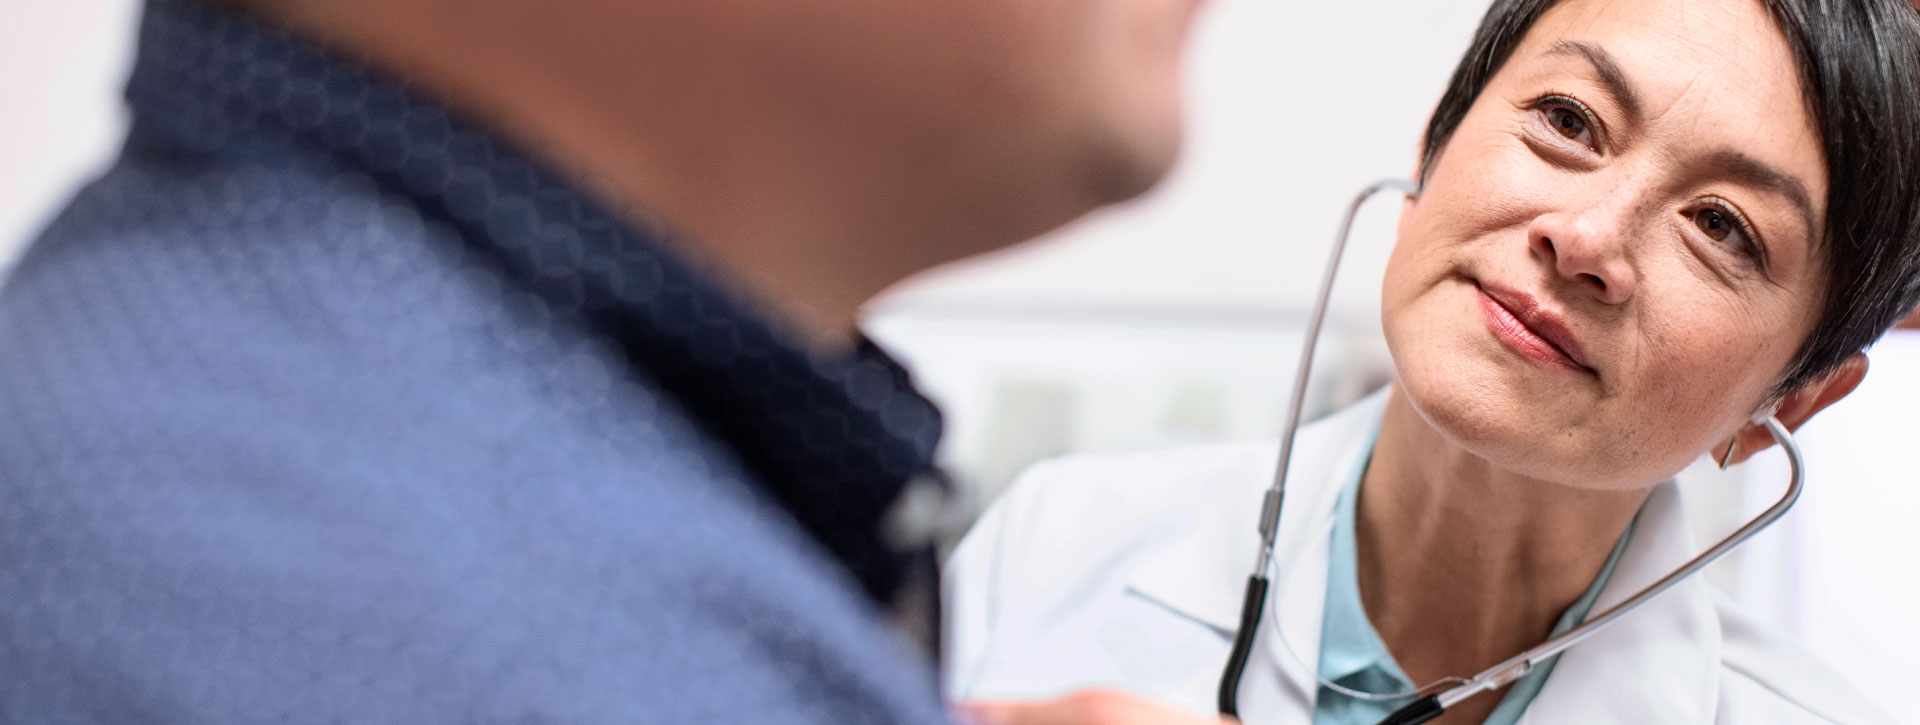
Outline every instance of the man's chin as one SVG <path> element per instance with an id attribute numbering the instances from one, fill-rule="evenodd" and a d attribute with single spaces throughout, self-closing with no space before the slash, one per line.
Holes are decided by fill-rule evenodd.
<path id="1" fill-rule="evenodd" d="M 1088 146 L 1085 178 L 1089 209 L 1124 202 L 1143 195 L 1157 187 L 1169 174 L 1179 159 L 1184 143 L 1184 124 L 1178 113 L 1170 113 L 1164 118 L 1123 130 L 1110 132 Z"/>

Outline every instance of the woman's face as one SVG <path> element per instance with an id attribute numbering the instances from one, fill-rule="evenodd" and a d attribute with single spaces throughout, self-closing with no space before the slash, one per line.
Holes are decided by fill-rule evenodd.
<path id="1" fill-rule="evenodd" d="M 1740 427 L 1756 412 L 1814 324 L 1825 281 L 1813 244 L 1823 226 L 1827 185 L 1819 139 L 1802 97 L 1793 57 L 1783 37 L 1757 0 L 1568 0 L 1542 17 L 1473 105 L 1428 174 L 1422 194 L 1405 208 L 1383 291 L 1383 323 L 1403 387 L 1424 418 L 1470 452 L 1515 473 L 1585 487 L 1639 487 L 1669 477 Z"/>

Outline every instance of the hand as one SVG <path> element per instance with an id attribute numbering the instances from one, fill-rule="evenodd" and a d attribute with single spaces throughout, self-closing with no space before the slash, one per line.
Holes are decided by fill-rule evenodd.
<path id="1" fill-rule="evenodd" d="M 1221 725 L 1238 724 L 1235 720 L 1212 716 L 1201 717 L 1135 696 L 1112 691 L 1090 690 L 1072 694 L 1052 701 L 1020 703 L 1002 702 L 974 702 L 956 706 L 957 720 L 965 725 Z"/>

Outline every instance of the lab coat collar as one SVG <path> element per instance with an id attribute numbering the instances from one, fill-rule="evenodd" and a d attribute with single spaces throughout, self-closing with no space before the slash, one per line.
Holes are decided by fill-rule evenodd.
<path id="1" fill-rule="evenodd" d="M 1719 619 L 1705 578 L 1687 580 L 1563 655 L 1520 723 L 1600 722 L 1711 723 L 1715 716 L 1722 645 Z M 1302 428 L 1296 441 L 1276 551 L 1277 570 L 1268 603 L 1277 613 L 1286 642 L 1305 662 L 1260 648 L 1255 653 L 1280 673 L 1282 699 L 1293 703 L 1291 716 L 1309 717 L 1317 684 L 1314 679 L 1327 578 L 1328 538 L 1339 487 L 1367 449 L 1385 411 L 1385 389 L 1320 422 Z M 1259 544 L 1257 521 L 1261 496 L 1271 480 L 1277 450 L 1263 462 L 1252 460 L 1196 487 L 1195 494 L 1207 501 L 1180 536 L 1136 566 L 1127 579 L 1129 589 L 1183 616 L 1208 624 L 1228 643 L 1238 625 L 1241 603 Z M 1675 484 L 1669 480 L 1651 492 L 1635 532 L 1592 613 L 1601 613 L 1698 553 Z M 1247 697 L 1260 685 L 1250 678 Z"/>
<path id="2" fill-rule="evenodd" d="M 1320 639 L 1333 509 L 1338 499 L 1339 485 L 1370 447 L 1384 408 L 1388 390 L 1384 389 L 1331 416 L 1301 429 L 1295 441 L 1275 548 L 1275 567 L 1268 600 L 1269 613 L 1277 613 L 1285 645 L 1301 655 L 1296 658 L 1274 649 L 1280 642 L 1264 634 L 1256 648 L 1243 693 L 1243 712 L 1267 712 L 1278 722 L 1305 722 L 1310 716 L 1316 685 L 1314 667 Z M 1273 479 L 1278 450 L 1274 445 L 1240 466 L 1223 469 L 1217 479 L 1200 484 L 1194 493 L 1206 502 L 1182 535 L 1158 552 L 1145 558 L 1128 576 L 1129 589 L 1180 614 L 1211 626 L 1229 644 L 1237 627 L 1247 582 L 1259 553 L 1258 515 L 1262 498 Z M 1270 677 L 1277 668 L 1280 687 L 1278 702 L 1261 696 L 1260 674 Z M 1270 615 L 1261 625 L 1267 629 L 1275 619 Z"/>
<path id="3" fill-rule="evenodd" d="M 1708 581 L 1697 574 L 1564 654 L 1520 723 L 1554 723 L 1579 721 L 1653 723 L 1712 723 L 1716 716 L 1723 645 L 1719 618 Z M 1674 482 L 1668 480 L 1651 493 L 1626 551 L 1594 608 L 1595 616 L 1641 590 L 1699 552 Z"/>
<path id="4" fill-rule="evenodd" d="M 1128 578 L 1129 589 L 1229 634 L 1237 627 L 1247 578 L 1252 572 L 1259 548 L 1258 517 L 1262 497 L 1273 479 L 1277 447 L 1266 447 L 1267 454 L 1245 462 L 1243 467 L 1221 469 L 1217 479 L 1197 486 L 1196 495 L 1208 497 L 1191 524 L 1167 546 L 1142 560 Z M 1339 489 L 1338 484 L 1363 454 L 1379 424 L 1386 398 L 1385 388 L 1350 407 L 1298 431 L 1274 554 L 1279 562 L 1291 562 L 1307 548 L 1324 547 Z M 1288 584 L 1310 588 L 1324 587 L 1324 578 L 1281 574 Z"/>

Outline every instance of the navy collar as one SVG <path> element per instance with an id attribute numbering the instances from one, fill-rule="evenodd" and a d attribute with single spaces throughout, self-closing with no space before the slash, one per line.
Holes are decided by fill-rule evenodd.
<path id="1" fill-rule="evenodd" d="M 782 326 L 672 250 L 662 230 L 638 228 L 510 144 L 378 73 L 247 18 L 185 0 L 153 0 L 147 8 L 127 97 L 134 113 L 127 153 L 208 155 L 246 163 L 292 163 L 292 157 L 325 159 L 341 176 L 364 179 L 414 204 L 424 218 L 453 226 L 475 252 L 494 258 L 516 288 L 502 296 L 532 295 L 558 315 L 570 315 L 622 345 L 635 371 L 672 395 L 712 436 L 726 443 L 771 495 L 856 575 L 870 594 L 890 599 L 923 549 L 903 552 L 887 545 L 882 519 L 910 480 L 930 474 L 942 423 L 935 406 L 915 391 L 904 369 L 866 341 L 847 355 L 812 355 Z"/>

